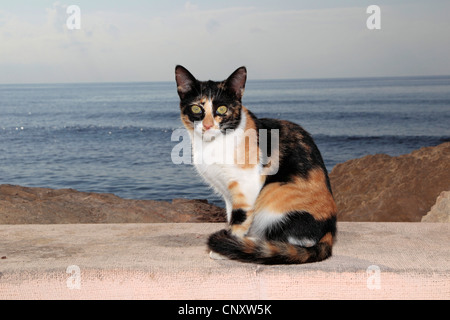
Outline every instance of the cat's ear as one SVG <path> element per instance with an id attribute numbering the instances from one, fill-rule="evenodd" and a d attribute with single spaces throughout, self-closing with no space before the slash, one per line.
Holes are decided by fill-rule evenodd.
<path id="1" fill-rule="evenodd" d="M 247 71 L 245 67 L 243 66 L 234 71 L 228 78 L 226 81 L 226 86 L 232 90 L 236 95 L 236 96 L 240 101 L 244 93 L 246 80 L 247 76 Z"/>
<path id="2" fill-rule="evenodd" d="M 180 65 L 177 65 L 175 69 L 175 75 L 177 86 L 177 90 L 179 95 L 181 99 L 183 99 L 186 93 L 192 90 L 197 80 L 195 78 L 187 69 Z"/>

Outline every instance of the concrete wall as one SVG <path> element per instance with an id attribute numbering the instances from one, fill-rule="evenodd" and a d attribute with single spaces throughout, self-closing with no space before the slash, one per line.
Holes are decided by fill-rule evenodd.
<path id="1" fill-rule="evenodd" d="M 338 239 L 331 258 L 323 262 L 301 265 L 262 266 L 226 260 L 211 260 L 206 249 L 205 242 L 209 234 L 222 228 L 224 224 L 204 223 L 105 224 L 23 225 L 0 225 L 0 299 L 446 299 L 450 298 L 450 252 L 449 223 L 373 223 L 339 222 L 338 227 Z"/>

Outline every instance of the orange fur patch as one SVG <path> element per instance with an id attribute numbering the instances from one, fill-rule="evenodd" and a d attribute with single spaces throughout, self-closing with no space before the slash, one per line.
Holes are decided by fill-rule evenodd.
<path id="1" fill-rule="evenodd" d="M 256 247 L 255 243 L 251 240 L 247 238 L 244 238 L 244 247 L 243 251 L 249 254 L 251 254 L 255 252 Z"/>
<path id="2" fill-rule="evenodd" d="M 280 252 L 280 248 L 279 248 L 275 245 L 269 242 L 266 242 L 265 245 L 268 252 L 266 253 L 270 256 L 274 256 L 279 254 Z"/>
<path id="3" fill-rule="evenodd" d="M 236 146 L 235 158 L 235 162 L 239 167 L 244 169 L 248 169 L 252 168 L 258 164 L 260 160 L 259 157 L 259 148 L 257 144 L 258 137 L 257 136 L 257 131 L 256 125 L 245 107 L 242 107 L 241 112 L 245 113 L 246 117 L 246 125 L 244 131 L 244 138 L 240 145 Z"/>
<path id="4" fill-rule="evenodd" d="M 194 127 L 193 128 L 193 123 L 190 121 L 188 116 L 186 115 L 181 115 L 181 120 L 182 122 L 188 130 L 193 131 Z"/>
<path id="5" fill-rule="evenodd" d="M 296 258 L 298 254 L 298 253 L 295 247 L 291 245 L 288 245 L 287 251 L 288 249 L 288 254 L 290 257 L 294 257 Z"/>
<path id="6" fill-rule="evenodd" d="M 234 190 L 239 187 L 239 185 L 237 181 L 233 181 L 229 183 L 228 188 L 230 191 Z"/>
<path id="7" fill-rule="evenodd" d="M 333 245 L 333 237 L 331 233 L 329 232 L 327 233 L 321 238 L 319 242 L 324 243 L 326 243 L 331 246 Z"/>
<path id="8" fill-rule="evenodd" d="M 231 195 L 232 201 L 232 208 L 234 209 L 238 209 L 242 208 L 244 209 L 249 208 L 245 195 L 241 192 L 238 181 L 233 181 L 229 183 L 228 188 L 229 191 Z"/>
<path id="9" fill-rule="evenodd" d="M 337 208 L 334 200 L 327 187 L 324 172 L 320 169 L 314 169 L 309 172 L 308 179 L 296 178 L 294 182 L 285 184 L 273 183 L 266 186 L 261 192 L 255 204 L 255 211 L 259 211 L 263 209 L 267 209 L 273 212 L 282 214 L 287 212 L 300 211 L 305 211 L 310 213 L 316 220 L 324 220 L 336 214 Z"/>
<path id="10" fill-rule="evenodd" d="M 247 225 L 239 224 L 235 224 L 231 226 L 232 235 L 233 234 L 239 237 L 240 236 L 244 236 L 245 234 L 248 230 L 248 226 Z"/>

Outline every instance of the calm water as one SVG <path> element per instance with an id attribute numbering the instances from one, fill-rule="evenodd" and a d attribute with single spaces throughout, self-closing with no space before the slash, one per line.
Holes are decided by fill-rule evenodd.
<path id="1" fill-rule="evenodd" d="M 207 198 L 220 205 L 222 200 L 212 194 L 190 165 L 174 165 L 171 160 L 171 150 L 178 143 L 170 140 L 173 130 L 181 127 L 175 83 L 170 82 L 153 83 L 50 84 L 40 85 L 0 85 L 0 184 L 16 184 L 26 186 L 61 188 L 72 188 L 82 191 L 109 192 L 125 198 L 167 200 L 175 198 Z M 450 140 L 450 77 L 411 77 L 399 78 L 252 81 L 247 83 L 243 104 L 258 116 L 285 119 L 299 123 L 314 136 L 329 170 L 338 163 L 369 154 L 386 153 L 393 156 L 407 153 L 424 146 L 432 146 Z"/>

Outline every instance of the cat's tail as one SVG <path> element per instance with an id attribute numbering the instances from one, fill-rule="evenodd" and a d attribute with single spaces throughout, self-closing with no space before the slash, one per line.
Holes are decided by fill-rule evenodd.
<path id="1" fill-rule="evenodd" d="M 240 238 L 232 235 L 230 231 L 225 230 L 221 230 L 209 236 L 208 243 L 209 249 L 229 259 L 261 264 L 298 264 L 316 262 L 324 260 L 332 255 L 332 248 L 333 238 L 331 233 L 327 233 L 317 244 L 311 247 L 304 247 L 286 242 L 276 241 L 268 241 L 246 237 Z"/>

